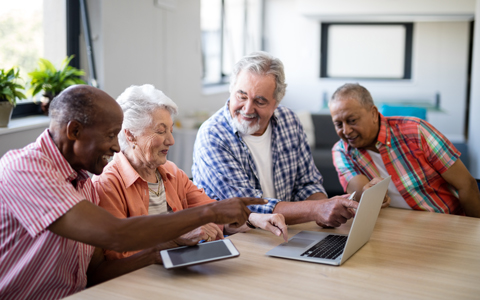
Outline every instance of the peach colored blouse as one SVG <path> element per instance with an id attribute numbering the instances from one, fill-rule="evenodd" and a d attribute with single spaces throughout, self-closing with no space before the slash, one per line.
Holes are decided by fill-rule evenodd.
<path id="1" fill-rule="evenodd" d="M 100 206 L 107 210 L 113 215 L 119 218 L 124 218 L 136 216 L 148 215 L 149 197 L 148 183 L 140 177 L 123 153 L 119 152 L 114 155 L 113 159 L 105 168 L 101 175 L 93 177 L 94 186 L 100 198 Z M 173 162 L 168 161 L 163 165 L 159 166 L 158 169 L 164 183 L 167 202 L 174 212 L 193 207 L 217 201 L 208 197 L 202 189 L 197 188 L 184 172 L 176 166 Z M 133 251 L 120 253 L 110 250 L 104 251 L 107 260 L 119 259 L 129 256 L 139 251 Z M 223 226 L 218 227 L 223 231 Z"/>

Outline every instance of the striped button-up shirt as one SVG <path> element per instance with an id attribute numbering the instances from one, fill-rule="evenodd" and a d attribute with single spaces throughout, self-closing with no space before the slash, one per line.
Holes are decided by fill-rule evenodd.
<path id="1" fill-rule="evenodd" d="M 0 161 L 0 299 L 59 299 L 84 289 L 86 285 L 86 271 L 95 247 L 58 236 L 46 228 L 83 199 L 98 204 L 98 197 L 86 172 L 76 172 L 61 154 L 46 129 L 35 142 L 22 149 L 9 151 Z M 75 179 L 76 189 L 72 183 Z"/>
<path id="2" fill-rule="evenodd" d="M 459 158 L 460 154 L 449 140 L 428 123 L 418 118 L 398 117 L 385 117 L 381 115 L 380 128 L 376 143 L 376 147 L 379 151 L 388 173 L 392 176 L 392 180 L 400 193 L 411 208 L 417 210 L 454 214 L 465 214 L 458 199 L 458 195 L 454 188 L 445 181 L 441 175 Z M 380 176 L 375 164 L 366 150 L 353 148 L 341 140 L 335 144 L 332 150 L 334 163 L 339 175 L 340 182 L 345 190 L 349 181 L 355 176 L 363 174 L 369 179 Z"/>
<path id="3" fill-rule="evenodd" d="M 199 188 L 204 188 L 206 194 L 213 199 L 220 200 L 233 197 L 263 197 L 257 169 L 261 167 L 256 165 L 249 149 L 239 133 L 233 126 L 227 100 L 227 104 L 202 125 L 198 132 L 194 147 L 194 153 L 192 171 L 194 182 Z M 268 198 L 269 204 L 250 207 L 253 212 L 264 213 L 271 213 L 279 201 L 302 201 L 317 192 L 327 194 L 322 186 L 323 178 L 315 165 L 312 156 L 303 128 L 297 116 L 288 108 L 279 105 L 271 119 L 272 133 L 272 147 L 273 181 L 277 199 Z"/>

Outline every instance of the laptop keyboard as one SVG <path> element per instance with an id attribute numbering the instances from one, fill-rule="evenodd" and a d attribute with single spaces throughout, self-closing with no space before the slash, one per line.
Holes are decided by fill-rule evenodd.
<path id="1" fill-rule="evenodd" d="M 347 238 L 347 236 L 335 235 L 328 235 L 322 240 L 304 252 L 301 256 L 313 257 L 329 259 L 334 259 L 343 253 L 343 249 L 344 249 Z"/>

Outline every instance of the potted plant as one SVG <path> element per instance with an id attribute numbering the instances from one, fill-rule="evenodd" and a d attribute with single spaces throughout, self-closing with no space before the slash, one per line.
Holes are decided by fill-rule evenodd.
<path id="1" fill-rule="evenodd" d="M 85 75 L 85 72 L 69 65 L 70 62 L 74 55 L 65 58 L 60 68 L 57 70 L 51 62 L 44 58 L 40 58 L 38 64 L 38 68 L 28 74 L 31 79 L 30 84 L 29 93 L 33 96 L 37 94 L 41 91 L 43 91 L 43 97 L 41 105 L 42 111 L 48 116 L 48 108 L 51 100 L 62 91 L 69 86 L 76 84 L 86 84 L 83 80 L 78 77 Z"/>
<path id="2" fill-rule="evenodd" d="M 12 68 L 6 72 L 4 69 L 0 69 L 0 127 L 7 127 L 11 117 L 13 109 L 16 105 L 17 99 L 21 100 L 27 97 L 19 90 L 23 90 L 24 88 L 21 84 L 17 83 L 20 78 L 18 68 Z"/>

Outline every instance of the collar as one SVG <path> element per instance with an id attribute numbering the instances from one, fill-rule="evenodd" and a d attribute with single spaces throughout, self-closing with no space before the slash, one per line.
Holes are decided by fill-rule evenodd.
<path id="1" fill-rule="evenodd" d="M 50 130 L 46 129 L 39 137 L 37 141 L 39 143 L 43 153 L 52 160 L 54 165 L 57 167 L 62 177 L 67 181 L 71 182 L 77 179 L 77 182 L 81 182 L 87 180 L 89 177 L 88 173 L 84 170 L 77 171 L 73 169 L 69 163 L 65 158 L 56 145 L 53 140 L 50 134 Z"/>
<path id="2" fill-rule="evenodd" d="M 380 127 L 379 132 L 377 138 L 376 147 L 379 148 L 382 144 L 385 145 L 390 146 L 391 142 L 391 133 L 389 129 L 388 131 L 389 124 L 388 126 L 387 118 L 380 113 L 379 112 L 380 120 Z"/>
<path id="3" fill-rule="evenodd" d="M 116 166 L 116 168 L 120 175 L 124 179 L 125 187 L 128 188 L 132 185 L 138 180 L 145 181 L 132 166 L 126 157 L 123 152 L 117 152 L 113 158 L 113 162 Z M 163 181 L 170 179 L 175 177 L 175 175 L 169 171 L 162 165 L 157 168 L 161 176 Z"/>

